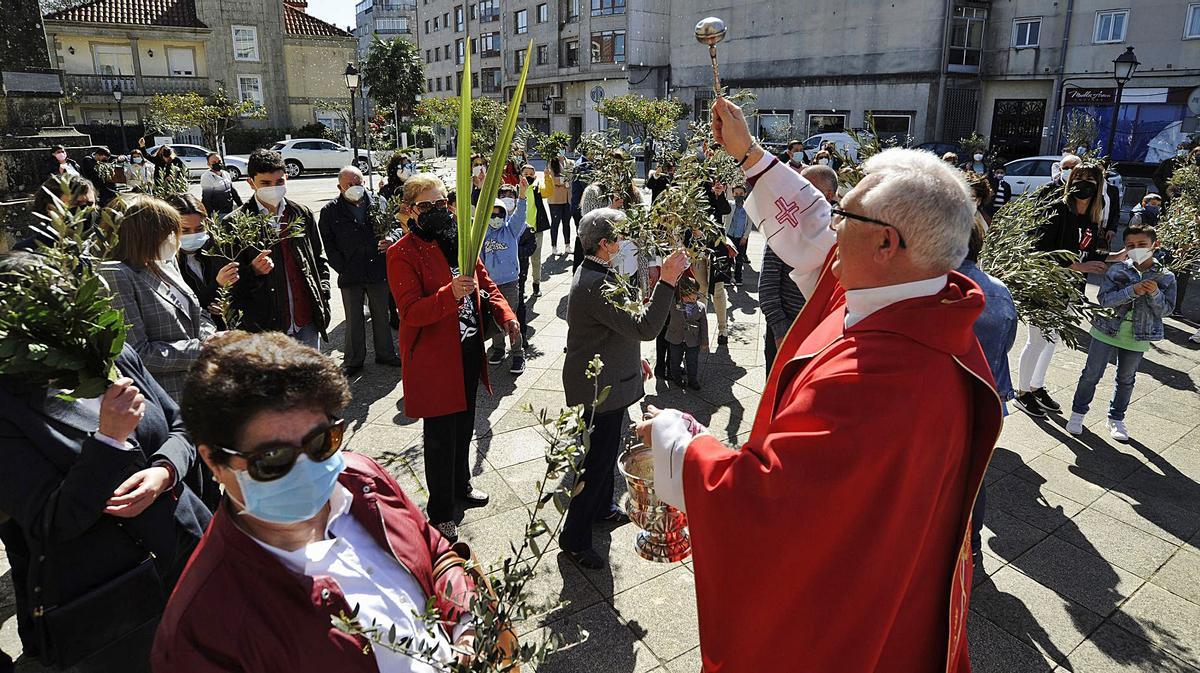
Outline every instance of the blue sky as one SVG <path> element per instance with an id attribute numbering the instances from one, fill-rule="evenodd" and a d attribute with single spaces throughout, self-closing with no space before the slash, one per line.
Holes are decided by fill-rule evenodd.
<path id="1" fill-rule="evenodd" d="M 309 0 L 308 10 L 310 14 L 343 28 L 355 25 L 355 0 Z"/>

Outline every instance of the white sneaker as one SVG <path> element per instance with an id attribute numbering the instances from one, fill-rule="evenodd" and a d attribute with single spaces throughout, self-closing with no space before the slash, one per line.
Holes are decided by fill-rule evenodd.
<path id="1" fill-rule="evenodd" d="M 1065 428 L 1068 433 L 1075 436 L 1080 436 L 1083 432 L 1083 422 L 1085 415 L 1073 412 Z"/>
<path id="2" fill-rule="evenodd" d="M 1129 433 L 1124 421 L 1109 419 L 1107 425 L 1109 432 L 1111 438 L 1119 442 L 1127 442 L 1131 439 Z"/>
<path id="3" fill-rule="evenodd" d="M 1196 330 L 1198 331 L 1189 337 L 1189 341 L 1196 343 L 1200 343 L 1200 330 Z"/>

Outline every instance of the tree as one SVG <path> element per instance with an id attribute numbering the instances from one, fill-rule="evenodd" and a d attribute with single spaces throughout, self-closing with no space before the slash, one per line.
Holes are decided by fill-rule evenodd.
<path id="1" fill-rule="evenodd" d="M 597 107 L 597 112 L 610 120 L 626 124 L 637 139 L 643 141 L 645 167 L 649 170 L 653 155 L 653 146 L 655 142 L 669 145 L 676 136 L 676 124 L 684 115 L 684 108 L 678 99 L 649 99 L 634 92 L 604 99 Z"/>
<path id="2" fill-rule="evenodd" d="M 351 105 L 348 98 L 340 99 L 326 98 L 313 101 L 312 106 L 314 110 L 319 110 L 333 113 L 341 121 L 344 126 L 344 134 L 331 134 L 339 136 L 335 139 L 339 142 L 345 142 L 351 132 L 354 122 L 351 117 Z M 355 112 L 361 112 L 356 109 Z"/>
<path id="3" fill-rule="evenodd" d="M 261 119 L 266 117 L 266 108 L 251 101 L 235 101 L 229 98 L 223 89 L 205 97 L 195 91 L 181 94 L 157 94 L 150 99 L 148 127 L 154 130 L 174 134 L 193 128 L 200 131 L 207 146 L 222 153 L 226 134 L 229 130 L 236 128 L 246 119 Z"/>
<path id="4" fill-rule="evenodd" d="M 412 113 L 419 95 L 423 93 L 425 85 L 424 62 L 416 45 L 404 38 L 385 41 L 375 36 L 369 49 L 362 76 L 371 98 L 382 108 L 394 108 L 398 116 Z"/>
<path id="5" fill-rule="evenodd" d="M 491 152 L 495 146 L 506 117 L 506 111 L 502 104 L 494 99 L 486 97 L 474 98 L 471 103 L 472 133 L 471 143 L 475 151 L 486 154 Z M 417 119 L 423 124 L 457 129 L 460 102 L 458 98 L 426 98 L 416 105 L 415 112 Z"/>

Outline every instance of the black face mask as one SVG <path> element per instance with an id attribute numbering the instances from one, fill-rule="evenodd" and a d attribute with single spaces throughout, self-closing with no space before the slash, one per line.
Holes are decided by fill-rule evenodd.
<path id="1" fill-rule="evenodd" d="M 1095 183 L 1089 182 L 1078 182 L 1071 186 L 1070 195 L 1077 200 L 1089 200 L 1095 196 L 1097 192 L 1097 187 Z"/>
<path id="2" fill-rule="evenodd" d="M 222 169 L 222 165 L 219 161 L 210 165 L 210 169 L 214 171 L 221 171 Z"/>
<path id="3" fill-rule="evenodd" d="M 457 229 L 455 221 L 448 209 L 435 209 L 419 214 L 412 231 L 424 240 L 436 242 L 451 266 L 455 266 L 457 255 Z"/>

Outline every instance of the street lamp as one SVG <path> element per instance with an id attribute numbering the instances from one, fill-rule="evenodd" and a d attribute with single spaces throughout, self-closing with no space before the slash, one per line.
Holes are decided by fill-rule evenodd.
<path id="1" fill-rule="evenodd" d="M 358 157 L 357 152 L 358 147 L 356 131 L 356 118 L 355 95 L 360 85 L 360 77 L 359 70 L 355 67 L 353 63 L 348 62 L 344 73 L 347 87 L 349 89 L 351 106 L 350 121 L 351 126 L 350 131 L 351 140 L 353 155 L 352 163 L 356 162 Z"/>
<path id="2" fill-rule="evenodd" d="M 1106 145 L 1110 161 L 1115 159 L 1115 149 L 1114 145 L 1116 129 L 1118 123 L 1121 101 L 1124 87 L 1132 79 L 1137 68 L 1140 64 L 1134 53 L 1134 47 L 1130 46 L 1114 60 L 1114 78 L 1117 83 L 1116 95 L 1113 105 L 1113 112 Z"/>
<path id="3" fill-rule="evenodd" d="M 123 97 L 123 92 L 118 84 L 113 90 L 112 93 L 117 105 L 119 119 L 121 142 L 122 151 L 125 151 L 128 147 L 126 136 L 123 114 L 123 107 L 122 103 Z"/>

